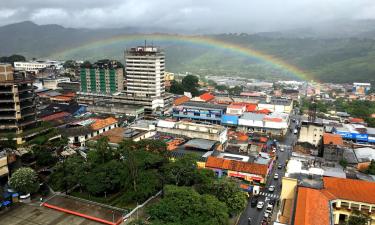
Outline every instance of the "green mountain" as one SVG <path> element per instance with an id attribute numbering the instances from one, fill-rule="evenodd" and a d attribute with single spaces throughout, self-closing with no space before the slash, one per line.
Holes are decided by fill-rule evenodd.
<path id="1" fill-rule="evenodd" d="M 210 38 L 251 48 L 283 60 L 305 71 L 317 80 L 339 82 L 370 82 L 375 83 L 375 39 L 371 38 L 375 32 L 361 27 L 362 32 L 357 35 L 330 38 L 304 35 L 296 30 L 283 33 L 241 34 L 225 34 L 209 35 Z M 100 42 L 100 46 L 94 42 L 121 35 L 139 33 L 149 33 L 154 31 L 147 29 L 126 28 L 120 29 L 78 29 L 66 28 L 56 25 L 37 25 L 31 22 L 23 22 L 0 27 L 0 56 L 15 54 L 24 55 L 28 58 L 44 58 L 67 59 L 95 60 L 103 58 L 112 58 L 123 60 L 123 52 L 126 47 L 143 44 L 144 39 L 140 36 L 139 40 L 110 42 Z M 258 59 L 246 56 L 233 51 L 186 42 L 181 42 L 173 40 L 157 40 L 154 44 L 162 47 L 166 50 L 167 70 L 179 73 L 190 72 L 198 74 L 237 75 L 255 78 L 284 79 L 296 78 L 291 73 Z M 93 42 L 94 44 L 81 47 Z M 148 40 L 153 36 L 146 36 Z"/>

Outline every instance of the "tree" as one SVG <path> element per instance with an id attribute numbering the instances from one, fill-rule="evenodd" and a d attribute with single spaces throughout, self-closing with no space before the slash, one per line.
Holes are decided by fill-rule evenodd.
<path id="1" fill-rule="evenodd" d="M 24 56 L 20 55 L 12 55 L 8 57 L 5 56 L 1 57 L 0 58 L 0 62 L 5 63 L 9 63 L 13 64 L 13 63 L 18 61 L 22 62 L 26 61 L 26 58 Z"/>
<path id="2" fill-rule="evenodd" d="M 162 169 L 163 178 L 165 183 L 168 184 L 173 184 L 179 186 L 189 186 L 193 185 L 196 179 L 197 172 L 196 157 L 193 155 L 186 155 L 181 158 L 179 158 L 174 161 L 167 163 Z"/>
<path id="3" fill-rule="evenodd" d="M 40 166 L 46 166 L 54 164 L 56 161 L 56 157 L 54 157 L 50 151 L 45 148 L 41 146 L 37 145 L 38 146 L 33 147 L 32 151 L 35 157 L 37 165 Z"/>
<path id="4" fill-rule="evenodd" d="M 171 86 L 169 91 L 172 93 L 177 94 L 184 94 L 184 88 L 180 82 L 174 80 L 171 82 Z"/>
<path id="5" fill-rule="evenodd" d="M 369 216 L 357 210 L 353 210 L 353 211 L 347 222 L 347 225 L 367 225 L 370 218 Z"/>
<path id="6" fill-rule="evenodd" d="M 211 194 L 217 197 L 220 201 L 225 203 L 231 215 L 235 215 L 241 212 L 245 209 L 247 201 L 247 197 L 245 193 L 239 188 L 239 183 L 238 183 L 231 179 L 228 178 L 226 179 L 215 180 L 214 182 L 209 182 L 203 185 L 197 187 L 197 191 L 202 194 Z"/>
<path id="7" fill-rule="evenodd" d="M 367 173 L 372 174 L 370 175 L 375 175 L 375 160 L 371 160 L 371 162 L 368 169 L 367 168 Z"/>
<path id="8" fill-rule="evenodd" d="M 38 191 L 39 187 L 38 177 L 36 173 L 33 169 L 27 167 L 23 167 L 15 171 L 11 178 L 10 179 L 10 186 L 19 192 L 24 193 L 34 193 Z"/>
<path id="9" fill-rule="evenodd" d="M 90 68 L 91 66 L 91 65 L 90 61 L 84 61 L 81 66 L 81 68 Z"/>
<path id="10" fill-rule="evenodd" d="M 195 96 L 199 95 L 199 92 L 197 88 L 199 87 L 198 81 L 199 83 L 199 78 L 193 75 L 186 75 L 182 80 L 182 85 L 184 89 L 184 91 L 189 92 L 191 92 L 192 95 Z"/>
<path id="11" fill-rule="evenodd" d="M 348 161 L 345 159 L 341 159 L 339 162 L 340 165 L 345 169 L 348 165 Z"/>
<path id="12" fill-rule="evenodd" d="M 64 62 L 63 67 L 66 68 L 74 69 L 76 66 L 76 62 L 73 60 L 68 60 Z"/>
<path id="13" fill-rule="evenodd" d="M 165 195 L 163 199 L 159 202 L 150 206 L 147 210 L 150 216 L 151 221 L 157 224 L 180 224 L 185 225 L 196 224 L 213 225 L 211 224 L 220 225 L 224 225 L 228 224 L 228 215 L 226 206 L 215 197 L 211 195 L 201 195 L 192 188 L 190 187 L 180 187 L 169 185 L 164 188 Z"/>

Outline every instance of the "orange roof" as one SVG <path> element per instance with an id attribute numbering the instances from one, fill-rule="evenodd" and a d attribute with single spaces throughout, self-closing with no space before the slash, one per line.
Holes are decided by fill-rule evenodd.
<path id="1" fill-rule="evenodd" d="M 75 97 L 76 95 L 77 94 L 73 92 L 69 92 L 62 95 L 64 96 L 71 97 Z"/>
<path id="2" fill-rule="evenodd" d="M 341 135 L 336 134 L 324 133 L 323 136 L 323 141 L 324 145 L 328 145 L 329 144 L 341 146 L 343 145 L 343 140 Z"/>
<path id="3" fill-rule="evenodd" d="M 176 98 L 174 101 L 174 105 L 175 105 L 177 106 L 182 104 L 190 100 L 190 98 L 186 96 L 181 96 L 183 97 Z"/>
<path id="4" fill-rule="evenodd" d="M 266 176 L 268 168 L 267 165 L 265 165 L 253 163 L 239 161 L 220 158 L 209 156 L 206 163 L 206 167 L 212 168 L 216 168 L 235 171 L 240 172 L 242 172 L 259 175 Z"/>
<path id="5" fill-rule="evenodd" d="M 109 138 L 108 139 L 109 143 L 121 143 L 124 139 L 123 132 L 124 134 L 125 128 L 119 127 L 117 127 L 103 133 L 92 138 L 92 140 L 97 140 L 104 136 Z"/>
<path id="6" fill-rule="evenodd" d="M 43 118 L 40 119 L 43 121 L 50 121 L 59 119 L 65 117 L 70 116 L 71 114 L 67 112 L 59 112 L 57 113 L 43 117 Z"/>
<path id="7" fill-rule="evenodd" d="M 256 111 L 257 105 L 255 104 L 247 104 L 246 107 L 246 111 L 248 112 L 252 112 Z"/>
<path id="8" fill-rule="evenodd" d="M 334 199 L 341 199 L 373 204 L 375 204 L 375 197 L 374 193 L 375 187 L 375 183 L 361 180 L 347 179 L 341 178 L 327 177 L 323 177 L 324 186 L 324 190 L 328 192 L 332 195 Z"/>
<path id="9" fill-rule="evenodd" d="M 364 123 L 364 120 L 361 118 L 351 118 L 348 120 L 352 123 Z"/>
<path id="10" fill-rule="evenodd" d="M 198 97 L 205 101 L 207 102 L 215 98 L 215 96 L 207 92 L 203 94 Z"/>
<path id="11" fill-rule="evenodd" d="M 323 177 L 324 188 L 321 190 L 303 187 L 299 187 L 295 214 L 295 225 L 328 225 L 330 217 L 329 201 L 337 199 L 346 200 L 371 204 L 375 204 L 375 195 L 372 193 L 375 189 L 375 183 L 361 180 L 348 179 L 331 177 Z"/>
<path id="12" fill-rule="evenodd" d="M 105 119 L 96 119 L 96 120 L 92 125 L 91 123 L 91 128 L 94 130 L 98 130 L 108 126 L 114 124 L 118 122 L 115 118 L 111 117 L 109 117 Z"/>
<path id="13" fill-rule="evenodd" d="M 309 188 L 299 187 L 295 212 L 295 218 L 294 225 L 330 225 L 330 217 L 329 200 L 320 190 Z"/>
<path id="14" fill-rule="evenodd" d="M 273 111 L 271 111 L 267 109 L 260 109 L 262 110 L 257 110 L 256 113 L 263 114 L 268 114 L 272 112 Z"/>

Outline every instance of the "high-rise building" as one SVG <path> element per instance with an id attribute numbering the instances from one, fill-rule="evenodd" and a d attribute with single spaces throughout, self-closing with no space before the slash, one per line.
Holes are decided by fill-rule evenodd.
<path id="1" fill-rule="evenodd" d="M 161 97 L 165 95 L 165 83 L 164 77 L 165 63 L 165 59 L 164 52 L 160 48 L 152 46 L 138 46 L 138 47 L 127 49 L 125 52 L 125 58 L 126 84 L 127 86 L 126 93 L 128 96 L 139 97 Z"/>
<path id="2" fill-rule="evenodd" d="M 14 73 L 13 68 L 10 64 L 0 64 L 0 134 L 0 138 L 2 140 L 11 138 L 19 144 L 23 143 L 24 139 L 27 135 L 26 131 L 34 128 L 37 122 L 35 96 L 33 84 L 33 80 L 27 77 L 25 73 L 17 72 L 19 73 Z"/>
<path id="3" fill-rule="evenodd" d="M 81 84 L 81 92 L 93 93 L 112 94 L 117 92 L 121 92 L 123 89 L 123 84 L 124 78 L 122 65 L 115 61 L 99 61 L 94 64 L 88 67 L 81 68 L 80 72 Z"/>

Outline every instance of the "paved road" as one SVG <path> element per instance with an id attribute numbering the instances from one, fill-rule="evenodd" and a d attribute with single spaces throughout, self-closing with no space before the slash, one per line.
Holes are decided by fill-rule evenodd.
<path id="1" fill-rule="evenodd" d="M 247 207 L 240 217 L 238 224 L 241 225 L 249 225 L 248 218 L 251 218 L 251 225 L 260 225 L 264 216 L 265 209 L 270 199 L 275 199 L 276 201 L 279 199 L 281 191 L 280 184 L 281 186 L 281 179 L 285 173 L 285 165 L 286 161 L 291 153 L 291 148 L 290 146 L 294 143 L 296 139 L 296 135 L 288 131 L 283 141 L 279 143 L 279 147 L 277 151 L 278 158 L 277 163 L 274 167 L 272 172 L 270 173 L 266 183 L 266 188 L 260 192 L 259 201 L 265 202 L 263 209 L 259 210 L 255 207 L 251 207 L 250 202 L 250 198 Z M 275 191 L 271 193 L 267 190 L 270 185 L 275 185 Z M 283 165 L 283 169 L 277 169 L 277 166 L 279 163 Z M 276 172 L 279 176 L 279 179 L 275 180 L 274 175 Z M 292 121 L 290 126 L 294 128 L 295 125 Z M 284 152 L 280 151 L 281 148 L 284 148 Z M 294 116 L 293 118 L 298 118 Z"/>

